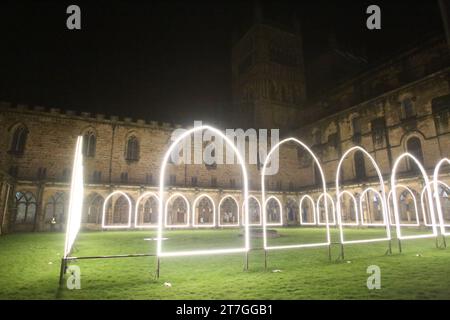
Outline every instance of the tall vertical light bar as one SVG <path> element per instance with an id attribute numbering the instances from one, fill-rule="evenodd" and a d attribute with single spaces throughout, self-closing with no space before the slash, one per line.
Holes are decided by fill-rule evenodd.
<path id="1" fill-rule="evenodd" d="M 80 229 L 81 223 L 83 199 L 84 194 L 83 177 L 83 165 L 82 146 L 83 140 L 82 136 L 78 136 L 75 151 L 72 174 L 70 192 L 70 196 L 67 221 L 65 243 L 64 254 L 64 258 L 67 258 L 71 251 L 74 242 Z"/>

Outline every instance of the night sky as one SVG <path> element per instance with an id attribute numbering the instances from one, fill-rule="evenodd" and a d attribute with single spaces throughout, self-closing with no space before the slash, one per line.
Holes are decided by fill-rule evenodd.
<path id="1" fill-rule="evenodd" d="M 230 59 L 233 34 L 242 34 L 252 24 L 254 1 L 100 1 L 90 2 L 70 1 L 2 2 L 0 21 L 0 100 L 34 105 L 174 122 L 186 124 L 195 119 L 207 121 L 224 116 L 231 102 Z M 437 0 L 411 1 L 347 1 L 299 0 L 295 1 L 261 1 L 265 19 L 290 25 L 294 13 L 300 18 L 304 40 L 305 65 L 327 49 L 330 32 L 334 32 L 340 44 L 357 51 L 364 47 L 370 62 L 374 62 L 392 54 L 434 32 L 443 32 Z M 382 11 L 382 31 L 368 31 L 365 27 L 365 8 L 370 4 L 378 4 Z M 71 4 L 80 5 L 82 13 L 82 31 L 66 30 L 66 7 Z"/>

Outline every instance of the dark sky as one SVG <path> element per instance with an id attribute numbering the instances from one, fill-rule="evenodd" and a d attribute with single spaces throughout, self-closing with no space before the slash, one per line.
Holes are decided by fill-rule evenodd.
<path id="1" fill-rule="evenodd" d="M 231 101 L 230 70 L 230 56 L 233 31 L 246 31 L 253 19 L 254 1 L 147 1 L 92 1 L 88 2 L 72 1 L 1 2 L 0 7 L 0 100 L 53 107 L 184 123 L 197 119 L 206 121 L 224 116 Z M 393 53 L 412 42 L 419 40 L 431 32 L 440 31 L 441 23 L 437 0 L 409 1 L 350 1 L 346 0 L 332 1 L 317 0 L 273 1 L 261 1 L 265 18 L 289 25 L 294 12 L 301 18 L 306 64 L 327 48 L 330 31 L 334 32 L 339 42 L 350 48 L 360 49 L 364 46 L 371 61 Z M 370 4 L 379 4 L 382 10 L 382 31 L 368 31 L 365 27 L 365 8 Z M 66 30 L 66 6 L 77 3 L 82 9 L 82 31 Z"/>

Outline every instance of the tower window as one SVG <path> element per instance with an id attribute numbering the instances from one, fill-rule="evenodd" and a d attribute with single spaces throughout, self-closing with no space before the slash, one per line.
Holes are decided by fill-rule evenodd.
<path id="1" fill-rule="evenodd" d="M 424 165 L 424 159 L 421 144 L 420 139 L 416 137 L 412 137 L 407 140 L 407 152 L 408 152 L 412 155 L 423 165 Z M 413 165 L 414 166 L 410 166 L 410 170 L 413 170 L 413 168 L 417 168 L 417 166 Z"/>
<path id="2" fill-rule="evenodd" d="M 194 188 L 195 187 L 198 185 L 198 181 L 197 177 L 191 177 L 191 184 Z"/>
<path id="3" fill-rule="evenodd" d="M 406 119 L 416 116 L 412 100 L 411 98 L 405 98 L 402 102 L 403 115 L 404 119 Z"/>
<path id="4" fill-rule="evenodd" d="M 27 137 L 28 133 L 28 129 L 27 128 L 23 126 L 19 126 L 19 127 L 15 129 L 12 138 L 10 150 L 10 153 L 20 155 L 24 153 Z"/>
<path id="5" fill-rule="evenodd" d="M 379 145 L 383 143 L 385 134 L 385 122 L 384 118 L 377 118 L 371 122 L 372 134 L 372 138 L 373 142 L 375 145 Z"/>
<path id="6" fill-rule="evenodd" d="M 69 169 L 65 168 L 64 167 L 62 174 L 62 179 L 63 181 L 67 181 L 69 180 L 69 176 L 70 172 Z"/>
<path id="7" fill-rule="evenodd" d="M 359 116 L 352 118 L 352 125 L 353 135 L 360 135 L 361 133 L 361 118 Z"/>
<path id="8" fill-rule="evenodd" d="M 83 155 L 86 157 L 93 157 L 95 156 L 96 148 L 96 138 L 95 134 L 91 131 L 89 131 L 85 133 L 83 137 Z"/>
<path id="9" fill-rule="evenodd" d="M 126 172 L 122 172 L 121 175 L 121 182 L 123 183 L 127 183 L 128 181 L 128 173 Z"/>
<path id="10" fill-rule="evenodd" d="M 432 111 L 434 119 L 436 130 L 438 134 L 441 134 L 447 132 L 449 127 L 450 102 L 450 94 L 445 96 L 437 97 L 432 100 Z"/>
<path id="11" fill-rule="evenodd" d="M 40 167 L 39 167 L 37 172 L 37 176 L 38 180 L 42 180 L 46 179 L 47 175 L 47 173 L 46 168 Z"/>
<path id="12" fill-rule="evenodd" d="M 128 138 L 127 142 L 126 153 L 126 157 L 125 157 L 127 161 L 138 161 L 139 159 L 139 143 L 138 139 L 134 136 L 132 136 Z"/>
<path id="13" fill-rule="evenodd" d="M 363 152 L 359 151 L 356 151 L 354 155 L 354 162 L 355 172 L 355 176 L 357 180 L 361 180 L 365 178 L 366 176 L 365 163 L 364 156 Z"/>
<path id="14" fill-rule="evenodd" d="M 146 183 L 150 185 L 154 184 L 153 183 L 153 175 L 151 174 L 147 174 L 146 177 Z"/>
<path id="15" fill-rule="evenodd" d="M 93 182 L 96 183 L 100 183 L 101 181 L 101 173 L 102 175 L 101 171 L 94 171 L 93 176 Z"/>
<path id="16" fill-rule="evenodd" d="M 9 169 L 8 174 L 9 172 L 9 175 L 15 178 L 18 176 L 18 167 L 16 166 L 11 166 Z"/>

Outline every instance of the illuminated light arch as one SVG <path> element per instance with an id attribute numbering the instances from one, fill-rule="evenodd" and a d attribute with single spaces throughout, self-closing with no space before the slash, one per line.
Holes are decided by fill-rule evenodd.
<path id="1" fill-rule="evenodd" d="M 158 226 L 158 224 L 144 224 L 140 225 L 138 222 L 139 210 L 139 206 L 141 201 L 146 198 L 155 198 L 158 203 L 158 208 L 159 206 L 159 197 L 153 192 L 145 192 L 137 199 L 135 209 L 135 225 L 134 223 L 135 228 L 157 228 Z M 145 206 L 145 201 L 144 204 Z"/>
<path id="2" fill-rule="evenodd" d="M 344 190 L 337 196 L 340 198 L 344 196 L 344 195 L 348 195 L 352 200 L 355 216 L 355 222 L 343 222 L 342 224 L 346 226 L 358 226 L 359 224 L 359 215 L 358 206 L 356 198 L 351 192 Z"/>
<path id="3" fill-rule="evenodd" d="M 192 225 L 195 227 L 215 227 L 216 225 L 216 209 L 214 201 L 209 195 L 205 194 L 201 194 L 194 200 L 192 208 L 193 208 L 192 219 Z M 197 216 L 196 218 L 197 202 L 204 198 L 207 198 L 212 204 L 213 209 L 212 213 L 212 217 L 213 219 L 212 223 L 206 224 L 199 224 L 196 222 Z"/>
<path id="4" fill-rule="evenodd" d="M 287 142 L 293 142 L 303 147 L 310 155 L 313 159 L 318 169 L 319 169 L 322 181 L 323 194 L 327 194 L 325 177 L 321 166 L 319 161 L 314 153 L 309 147 L 299 140 L 291 137 L 278 142 L 275 146 L 272 147 L 267 156 L 262 167 L 261 174 L 261 188 L 262 202 L 265 203 L 266 202 L 265 181 L 265 174 L 267 165 L 273 152 L 279 148 L 283 144 Z M 327 197 L 324 198 L 325 206 L 326 228 L 326 242 L 319 243 L 299 244 L 288 245 L 268 246 L 267 243 L 267 223 L 266 206 L 263 206 L 263 234 L 264 248 L 265 250 L 276 249 L 282 249 L 297 248 L 308 247 L 329 246 L 331 242 L 330 232 L 328 220 L 328 201 Z"/>
<path id="5" fill-rule="evenodd" d="M 424 219 L 424 224 L 427 226 L 431 226 L 431 223 L 428 222 L 427 214 L 428 210 L 426 209 L 425 200 L 425 193 L 426 189 L 430 187 L 430 185 L 434 182 L 430 181 L 429 184 L 424 187 L 421 193 L 421 208 L 423 213 Z M 442 181 L 440 180 L 437 181 L 438 185 L 442 186 L 450 190 L 450 186 Z M 444 224 L 445 227 L 449 227 L 450 225 L 450 224 Z"/>
<path id="6" fill-rule="evenodd" d="M 218 226 L 221 227 L 238 227 L 240 224 L 240 216 L 239 203 L 235 197 L 231 195 L 225 195 L 220 201 L 218 207 Z M 236 223 L 228 224 L 222 224 L 221 221 L 221 209 L 222 203 L 227 199 L 232 199 L 234 202 L 235 203 L 237 212 Z"/>
<path id="7" fill-rule="evenodd" d="M 250 199 L 254 199 L 258 205 L 259 211 L 258 209 L 259 215 L 259 223 L 250 223 L 249 226 L 261 226 L 263 222 L 262 215 L 262 208 L 261 203 L 255 196 L 251 195 L 248 198 L 249 203 L 250 203 Z M 244 203 L 243 205 L 242 210 L 243 215 L 248 217 L 249 223 L 250 221 L 250 215 L 247 214 L 244 207 Z M 245 221 L 246 219 L 244 218 L 244 226 L 246 222 Z"/>
<path id="8" fill-rule="evenodd" d="M 362 152 L 371 162 L 377 173 L 380 185 L 381 191 L 381 195 L 383 218 L 384 223 L 386 231 L 386 237 L 370 239 L 354 240 L 345 240 L 343 227 L 341 215 L 341 210 L 340 197 L 337 197 L 337 218 L 339 227 L 341 244 L 362 243 L 374 242 L 381 241 L 391 241 L 391 234 L 389 224 L 387 208 L 386 201 L 386 197 L 384 181 L 380 170 L 374 158 L 363 148 L 359 146 L 354 146 L 347 150 L 343 155 L 339 161 L 336 172 L 336 194 L 340 195 L 340 175 L 341 167 L 343 162 L 351 152 L 358 150 Z"/>
<path id="9" fill-rule="evenodd" d="M 183 194 L 179 193 L 175 193 L 170 196 L 169 197 L 166 201 L 164 209 L 164 226 L 167 228 L 185 228 L 190 226 L 190 205 L 188 200 Z M 171 200 L 178 197 L 182 198 L 186 205 L 186 223 L 184 224 L 168 224 L 168 207 L 170 203 Z"/>
<path id="10" fill-rule="evenodd" d="M 325 225 L 327 224 L 332 225 L 336 225 L 336 221 L 335 217 L 336 209 L 334 201 L 332 197 L 329 193 L 326 194 L 327 202 L 330 201 L 332 210 L 331 215 L 333 219 L 332 222 L 328 222 L 328 216 L 325 223 L 320 221 L 320 214 L 321 212 L 320 207 L 321 201 L 324 197 L 324 193 L 320 194 L 317 200 L 316 204 L 317 224 L 320 225 Z M 327 209 L 326 212 L 327 213 L 328 213 Z"/>
<path id="11" fill-rule="evenodd" d="M 300 200 L 299 205 L 300 224 L 301 225 L 315 225 L 317 224 L 316 217 L 316 208 L 314 200 L 311 196 L 307 195 L 303 195 Z M 308 199 L 312 205 L 311 207 L 313 212 L 312 214 L 313 220 L 313 222 L 304 222 L 303 219 L 302 211 L 303 205 L 303 201 L 306 199 Z"/>
<path id="12" fill-rule="evenodd" d="M 396 227 L 397 238 L 400 240 L 405 239 L 413 239 L 435 237 L 437 236 L 437 229 L 436 224 L 435 213 L 433 204 L 433 200 L 428 201 L 432 225 L 431 225 L 433 233 L 431 234 L 409 235 L 409 236 L 402 235 L 399 213 L 397 192 L 396 189 L 396 175 L 397 169 L 401 160 L 408 158 L 416 164 L 420 170 L 426 186 L 430 182 L 425 170 L 421 163 L 412 155 L 406 152 L 400 155 L 396 160 L 394 164 L 392 169 L 391 180 L 391 189 L 393 192 L 393 196 L 394 212 Z M 433 199 L 432 194 L 430 188 L 426 188 L 428 197 L 428 199 Z"/>
<path id="13" fill-rule="evenodd" d="M 174 149 L 179 143 L 192 134 L 198 131 L 208 130 L 221 137 L 232 149 L 235 154 L 238 161 L 241 166 L 242 170 L 244 189 L 244 203 L 245 211 L 248 212 L 248 179 L 247 170 L 242 156 L 237 148 L 231 140 L 227 136 L 217 129 L 207 125 L 201 125 L 187 130 L 181 134 L 175 139 L 166 152 L 161 163 L 159 185 L 160 208 L 158 213 L 159 215 L 158 234 L 157 241 L 157 257 L 170 256 L 178 256 L 201 255 L 214 254 L 237 253 L 241 252 L 246 253 L 250 250 L 250 244 L 248 216 L 245 217 L 245 244 L 243 248 L 236 248 L 209 250 L 194 250 L 186 251 L 164 252 L 162 250 L 163 226 L 163 202 L 164 198 L 165 176 L 166 167 L 170 156 Z"/>
<path id="14" fill-rule="evenodd" d="M 433 175 L 433 185 L 435 200 L 438 216 L 440 226 L 441 234 L 444 236 L 450 235 L 450 232 L 446 232 L 446 227 L 450 226 L 449 224 L 445 224 L 445 222 L 442 210 L 442 206 L 439 193 L 439 187 L 438 183 L 439 183 L 438 177 L 439 175 L 439 171 L 442 165 L 445 163 L 450 166 L 450 161 L 448 158 L 444 158 L 439 161 L 435 167 Z M 447 185 L 447 189 L 449 189 Z"/>
<path id="15" fill-rule="evenodd" d="M 75 149 L 75 153 L 72 172 L 72 177 L 70 191 L 69 203 L 67 221 L 63 260 L 69 256 L 78 233 L 81 225 L 84 192 L 83 169 L 83 163 L 82 148 L 83 140 L 82 136 L 78 136 Z"/>
<path id="16" fill-rule="evenodd" d="M 383 217 L 383 222 L 381 223 L 372 223 L 374 222 L 367 223 L 364 218 L 363 201 L 365 201 L 365 197 L 368 192 L 372 192 L 374 195 L 374 197 L 376 197 L 382 201 L 382 197 L 379 191 L 372 187 L 367 187 L 369 188 L 364 189 L 359 198 L 359 209 L 361 217 L 361 224 L 364 226 L 385 226 L 385 224 L 389 224 L 389 219 L 385 220 L 384 214 Z M 367 209 L 369 210 L 369 204 L 370 206 L 369 202 L 367 205 Z M 382 210 L 383 212 L 383 208 L 382 206 Z"/>
<path id="17" fill-rule="evenodd" d="M 265 202 L 265 206 L 267 206 L 268 205 L 270 200 L 274 199 L 277 203 L 280 211 L 280 221 L 278 222 L 267 223 L 268 226 L 282 226 L 283 224 L 283 214 L 282 205 L 280 200 L 274 196 L 271 196 L 267 198 Z M 267 212 L 267 209 L 266 210 Z"/>
<path id="18" fill-rule="evenodd" d="M 415 212 L 416 219 L 416 223 L 401 223 L 401 226 L 420 226 L 419 213 L 417 202 L 417 199 L 412 190 L 408 186 L 401 184 L 397 184 L 396 188 L 401 188 L 405 190 L 412 196 Z M 392 212 L 391 211 L 391 205 L 390 207 L 392 196 L 392 190 L 388 193 L 388 197 L 387 199 L 389 216 L 390 224 L 391 226 L 395 226 L 395 220 Z M 424 217 L 424 222 L 425 220 L 425 214 L 422 210 Z"/>
<path id="19" fill-rule="evenodd" d="M 102 229 L 124 229 L 129 228 L 131 227 L 132 207 L 132 203 L 130 198 L 125 192 L 117 190 L 109 194 L 105 199 L 103 204 L 102 217 Z M 106 210 L 108 203 L 108 202 L 113 196 L 119 194 L 125 198 L 127 200 L 128 204 L 128 220 L 127 224 L 123 225 L 106 225 Z M 112 204 L 112 211 L 114 215 L 114 207 Z"/>

